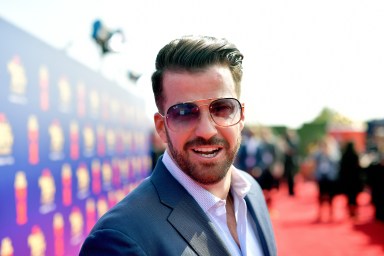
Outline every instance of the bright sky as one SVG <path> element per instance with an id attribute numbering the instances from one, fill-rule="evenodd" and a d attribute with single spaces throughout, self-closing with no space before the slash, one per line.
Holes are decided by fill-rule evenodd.
<path id="1" fill-rule="evenodd" d="M 144 74 L 138 86 L 141 94 L 149 103 L 149 113 L 154 112 L 149 76 L 153 70 L 156 53 L 166 43 L 172 39 L 187 34 L 206 34 L 226 38 L 235 43 L 245 56 L 242 100 L 246 105 L 246 118 L 249 123 L 258 123 L 268 125 L 285 125 L 296 128 L 316 117 L 324 107 L 328 107 L 356 121 L 384 118 L 384 0 L 327 0 L 319 1 L 297 0 L 252 1 L 208 0 L 138 0 L 134 1 L 118 0 L 9 0 L 0 2 L 0 16 L 41 39 L 54 47 L 65 50 L 69 55 L 95 70 L 100 70 L 108 76 L 118 73 L 125 74 L 128 69 Z M 109 27 L 123 29 L 127 39 L 127 52 L 101 60 L 96 46 L 90 38 L 91 26 L 95 19 L 100 19 Z"/>

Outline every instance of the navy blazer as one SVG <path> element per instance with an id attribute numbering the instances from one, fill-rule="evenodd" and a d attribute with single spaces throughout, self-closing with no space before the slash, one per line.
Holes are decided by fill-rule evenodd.
<path id="1" fill-rule="evenodd" d="M 79 255 L 85 256 L 102 255 L 163 255 L 171 256 L 190 255 L 212 255 L 219 256 L 230 255 L 229 251 L 217 232 L 213 224 L 195 200 L 175 178 L 168 171 L 160 158 L 151 176 L 145 179 L 137 188 L 100 218 L 84 242 Z M 247 206 L 256 224 L 256 229 L 265 255 L 277 255 L 273 230 L 264 198 L 260 187 L 250 175 L 246 174 L 247 179 L 252 183 L 251 191 L 246 197 Z"/>

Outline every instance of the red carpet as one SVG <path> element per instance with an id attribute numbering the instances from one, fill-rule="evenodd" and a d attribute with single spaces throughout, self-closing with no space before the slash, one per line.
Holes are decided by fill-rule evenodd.
<path id="1" fill-rule="evenodd" d="M 294 256 L 298 255 L 323 256 L 384 256 L 384 223 L 375 221 L 373 216 L 374 212 L 370 203 L 370 198 L 369 193 L 365 192 L 361 193 L 358 199 L 359 206 L 356 219 L 350 219 L 345 208 L 346 200 L 343 196 L 336 196 L 334 204 L 334 215 L 332 220 L 329 220 L 325 213 L 321 222 L 317 222 L 317 188 L 314 182 L 297 179 L 295 197 L 289 197 L 285 184 L 282 184 L 279 190 L 274 194 L 271 210 L 271 216 L 275 231 L 279 256 Z"/>

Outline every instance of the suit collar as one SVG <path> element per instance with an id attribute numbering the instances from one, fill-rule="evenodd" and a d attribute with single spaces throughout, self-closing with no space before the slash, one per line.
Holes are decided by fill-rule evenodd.
<path id="1" fill-rule="evenodd" d="M 171 224 L 199 255 L 215 255 L 219 256 L 226 255 L 231 255 L 217 233 L 213 224 L 190 194 L 185 189 L 169 172 L 163 164 L 161 159 L 159 159 L 151 177 L 151 181 L 154 185 L 158 193 L 161 202 L 169 207 L 173 209 L 168 219 Z"/>
<path id="2" fill-rule="evenodd" d="M 249 211 L 254 221 L 255 221 L 256 229 L 264 254 L 265 255 L 272 255 L 269 253 L 274 251 L 274 235 L 269 232 L 273 228 L 269 226 L 269 222 L 267 218 L 266 212 L 268 212 L 268 209 L 262 205 L 260 205 L 260 202 L 264 201 L 264 198 L 257 198 L 262 196 L 262 192 L 260 190 L 260 194 L 255 193 L 255 190 L 251 190 L 251 192 L 244 198 L 247 204 L 247 208 Z"/>

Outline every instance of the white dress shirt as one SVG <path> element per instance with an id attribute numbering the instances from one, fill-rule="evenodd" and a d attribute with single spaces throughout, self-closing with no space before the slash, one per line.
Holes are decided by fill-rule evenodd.
<path id="1" fill-rule="evenodd" d="M 244 198 L 250 190 L 251 184 L 243 177 L 241 172 L 232 165 L 231 186 L 231 191 L 234 201 L 234 208 L 237 226 L 237 231 L 240 244 L 240 248 L 237 244 L 230 233 L 227 223 L 226 206 L 226 200 L 222 200 L 203 188 L 194 181 L 179 168 L 170 156 L 165 150 L 162 161 L 173 177 L 189 192 L 214 224 L 218 233 L 226 245 L 232 255 L 241 256 L 251 256 L 263 255 L 261 245 L 254 229 L 255 225 L 254 221 L 247 210 L 247 207 Z"/>

